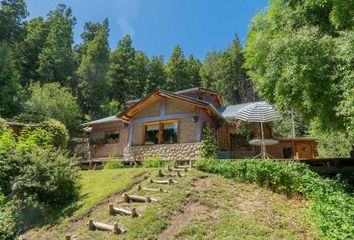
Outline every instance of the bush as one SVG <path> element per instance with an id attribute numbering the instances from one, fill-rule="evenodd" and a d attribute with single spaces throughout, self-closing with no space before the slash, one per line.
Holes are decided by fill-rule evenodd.
<path id="1" fill-rule="evenodd" d="M 2 195 L 0 195 L 0 239 L 5 240 L 11 240 L 16 238 L 14 237 L 18 234 L 19 230 L 20 220 L 20 214 L 17 213 L 19 212 L 16 208 L 13 202 L 9 201 L 7 201 L 5 197 Z"/>
<path id="2" fill-rule="evenodd" d="M 65 148 L 67 145 L 69 139 L 69 135 L 65 125 L 58 121 L 53 119 L 49 119 L 41 123 L 42 128 L 51 134 L 51 139 L 52 137 L 51 144 L 52 145 L 55 147 Z"/>
<path id="3" fill-rule="evenodd" d="M 196 165 L 198 169 L 207 172 L 219 174 L 225 177 L 233 179 L 240 182 L 255 183 L 261 186 L 265 186 L 277 192 L 285 193 L 289 195 L 301 195 L 309 200 L 314 219 L 317 225 L 321 230 L 327 239 L 354 239 L 354 197 L 347 193 L 348 186 L 337 179 L 325 179 L 310 170 L 306 165 L 289 161 L 255 160 L 248 160 L 226 161 L 207 159 L 197 161 Z"/>
<path id="4" fill-rule="evenodd" d="M 5 132 L 7 128 L 6 124 L 6 120 L 0 117 L 0 136 Z"/>
<path id="5" fill-rule="evenodd" d="M 161 157 L 159 156 L 150 156 L 148 157 L 144 160 L 142 164 L 143 164 L 143 167 L 150 168 L 155 168 L 164 167 L 166 164 L 166 162 L 161 160 Z"/>
<path id="6" fill-rule="evenodd" d="M 104 169 L 113 169 L 124 168 L 124 164 L 121 162 L 115 160 L 111 158 L 109 158 L 104 166 Z"/>
<path id="7" fill-rule="evenodd" d="M 67 154 L 63 153 L 61 150 L 49 148 L 44 150 L 38 148 L 30 152 L 26 152 L 19 150 L 14 152 L 14 153 L 8 160 L 13 161 L 14 165 L 24 159 L 26 164 L 21 164 L 23 169 L 19 171 L 21 174 L 16 176 L 12 176 L 11 187 L 11 195 L 16 199 L 22 202 L 31 203 L 47 204 L 56 206 L 66 204 L 78 196 L 78 191 L 79 187 L 78 183 L 79 177 L 77 169 L 72 168 L 73 159 L 68 158 Z"/>
<path id="8" fill-rule="evenodd" d="M 203 132 L 201 144 L 202 144 L 202 157 L 205 158 L 218 158 L 219 154 L 219 150 L 218 146 L 217 139 L 216 135 L 212 127 L 208 124 L 205 124 L 203 128 Z"/>

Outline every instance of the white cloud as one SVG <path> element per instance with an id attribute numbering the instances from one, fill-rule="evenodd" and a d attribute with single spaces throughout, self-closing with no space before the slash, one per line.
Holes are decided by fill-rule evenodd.
<path id="1" fill-rule="evenodd" d="M 132 37 L 136 36 L 135 35 L 135 30 L 133 24 L 132 24 L 137 17 L 139 12 L 140 7 L 139 0 L 118 0 L 114 1 L 114 6 L 116 10 L 116 14 L 118 18 L 117 22 L 121 30 L 123 35 L 129 34 Z"/>

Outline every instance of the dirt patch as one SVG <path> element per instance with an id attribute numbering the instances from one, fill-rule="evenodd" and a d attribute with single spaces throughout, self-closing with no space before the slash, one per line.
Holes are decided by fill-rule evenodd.
<path id="1" fill-rule="evenodd" d="M 197 202 L 193 202 L 189 201 L 185 206 L 182 212 L 176 213 L 172 218 L 169 227 L 162 232 L 159 236 L 158 240 L 164 240 L 173 239 L 173 236 L 189 225 L 193 221 L 198 221 L 206 219 L 213 220 L 218 220 L 219 216 L 218 211 L 213 210 L 208 207 Z M 197 193 L 201 191 L 206 190 L 210 184 L 210 177 L 206 176 L 196 178 L 192 184 L 192 191 Z"/>

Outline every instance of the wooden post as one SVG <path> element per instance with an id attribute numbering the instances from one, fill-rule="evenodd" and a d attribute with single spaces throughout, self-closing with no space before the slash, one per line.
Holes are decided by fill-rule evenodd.
<path id="1" fill-rule="evenodd" d="M 113 204 L 109 204 L 109 214 L 112 215 L 120 214 L 123 215 L 129 215 L 133 217 L 138 217 L 138 215 L 136 211 L 136 208 L 132 208 L 131 210 L 123 209 L 124 208 L 113 207 Z"/>
<path id="2" fill-rule="evenodd" d="M 65 240 L 71 240 L 71 235 L 70 234 L 66 234 L 65 236 Z"/>
<path id="3" fill-rule="evenodd" d="M 158 174 L 159 177 L 163 177 L 165 175 L 163 174 L 161 169 L 159 169 Z"/>
<path id="4" fill-rule="evenodd" d="M 114 215 L 115 214 L 114 210 L 113 205 L 111 202 L 109 205 L 109 215 Z"/>
<path id="5" fill-rule="evenodd" d="M 113 233 L 117 234 L 120 233 L 120 228 L 119 230 L 118 224 L 116 221 L 113 226 Z"/>
<path id="6" fill-rule="evenodd" d="M 93 219 L 90 219 L 88 222 L 88 229 L 93 231 L 96 230 L 96 229 L 93 223 Z"/>
<path id="7" fill-rule="evenodd" d="M 150 188 L 140 187 L 139 191 L 142 190 L 156 192 L 166 192 L 161 188 Z"/>
<path id="8" fill-rule="evenodd" d="M 141 191 L 142 189 L 141 185 L 139 184 L 137 188 L 138 191 Z"/>
<path id="9" fill-rule="evenodd" d="M 128 203 L 130 202 L 130 198 L 129 198 L 128 194 L 123 194 L 124 201 Z"/>

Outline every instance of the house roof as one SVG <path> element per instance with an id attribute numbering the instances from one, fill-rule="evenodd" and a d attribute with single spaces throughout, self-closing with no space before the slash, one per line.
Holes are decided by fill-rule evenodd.
<path id="1" fill-rule="evenodd" d="M 105 118 L 99 119 L 89 122 L 82 124 L 81 125 L 82 127 L 86 127 L 89 126 L 102 124 L 107 123 L 122 121 L 122 119 L 120 119 L 115 115 L 111 116 Z"/>
<path id="2" fill-rule="evenodd" d="M 193 104 L 199 107 L 206 108 L 210 111 L 210 113 L 215 115 L 221 118 L 223 118 L 221 114 L 218 111 L 211 103 L 201 100 L 183 95 L 176 93 L 157 89 L 145 98 L 137 102 L 126 110 L 117 116 L 120 118 L 124 120 L 130 120 L 135 113 L 139 111 L 143 108 L 150 103 L 151 103 L 162 97 L 165 97 L 174 99 L 179 100 Z"/>

